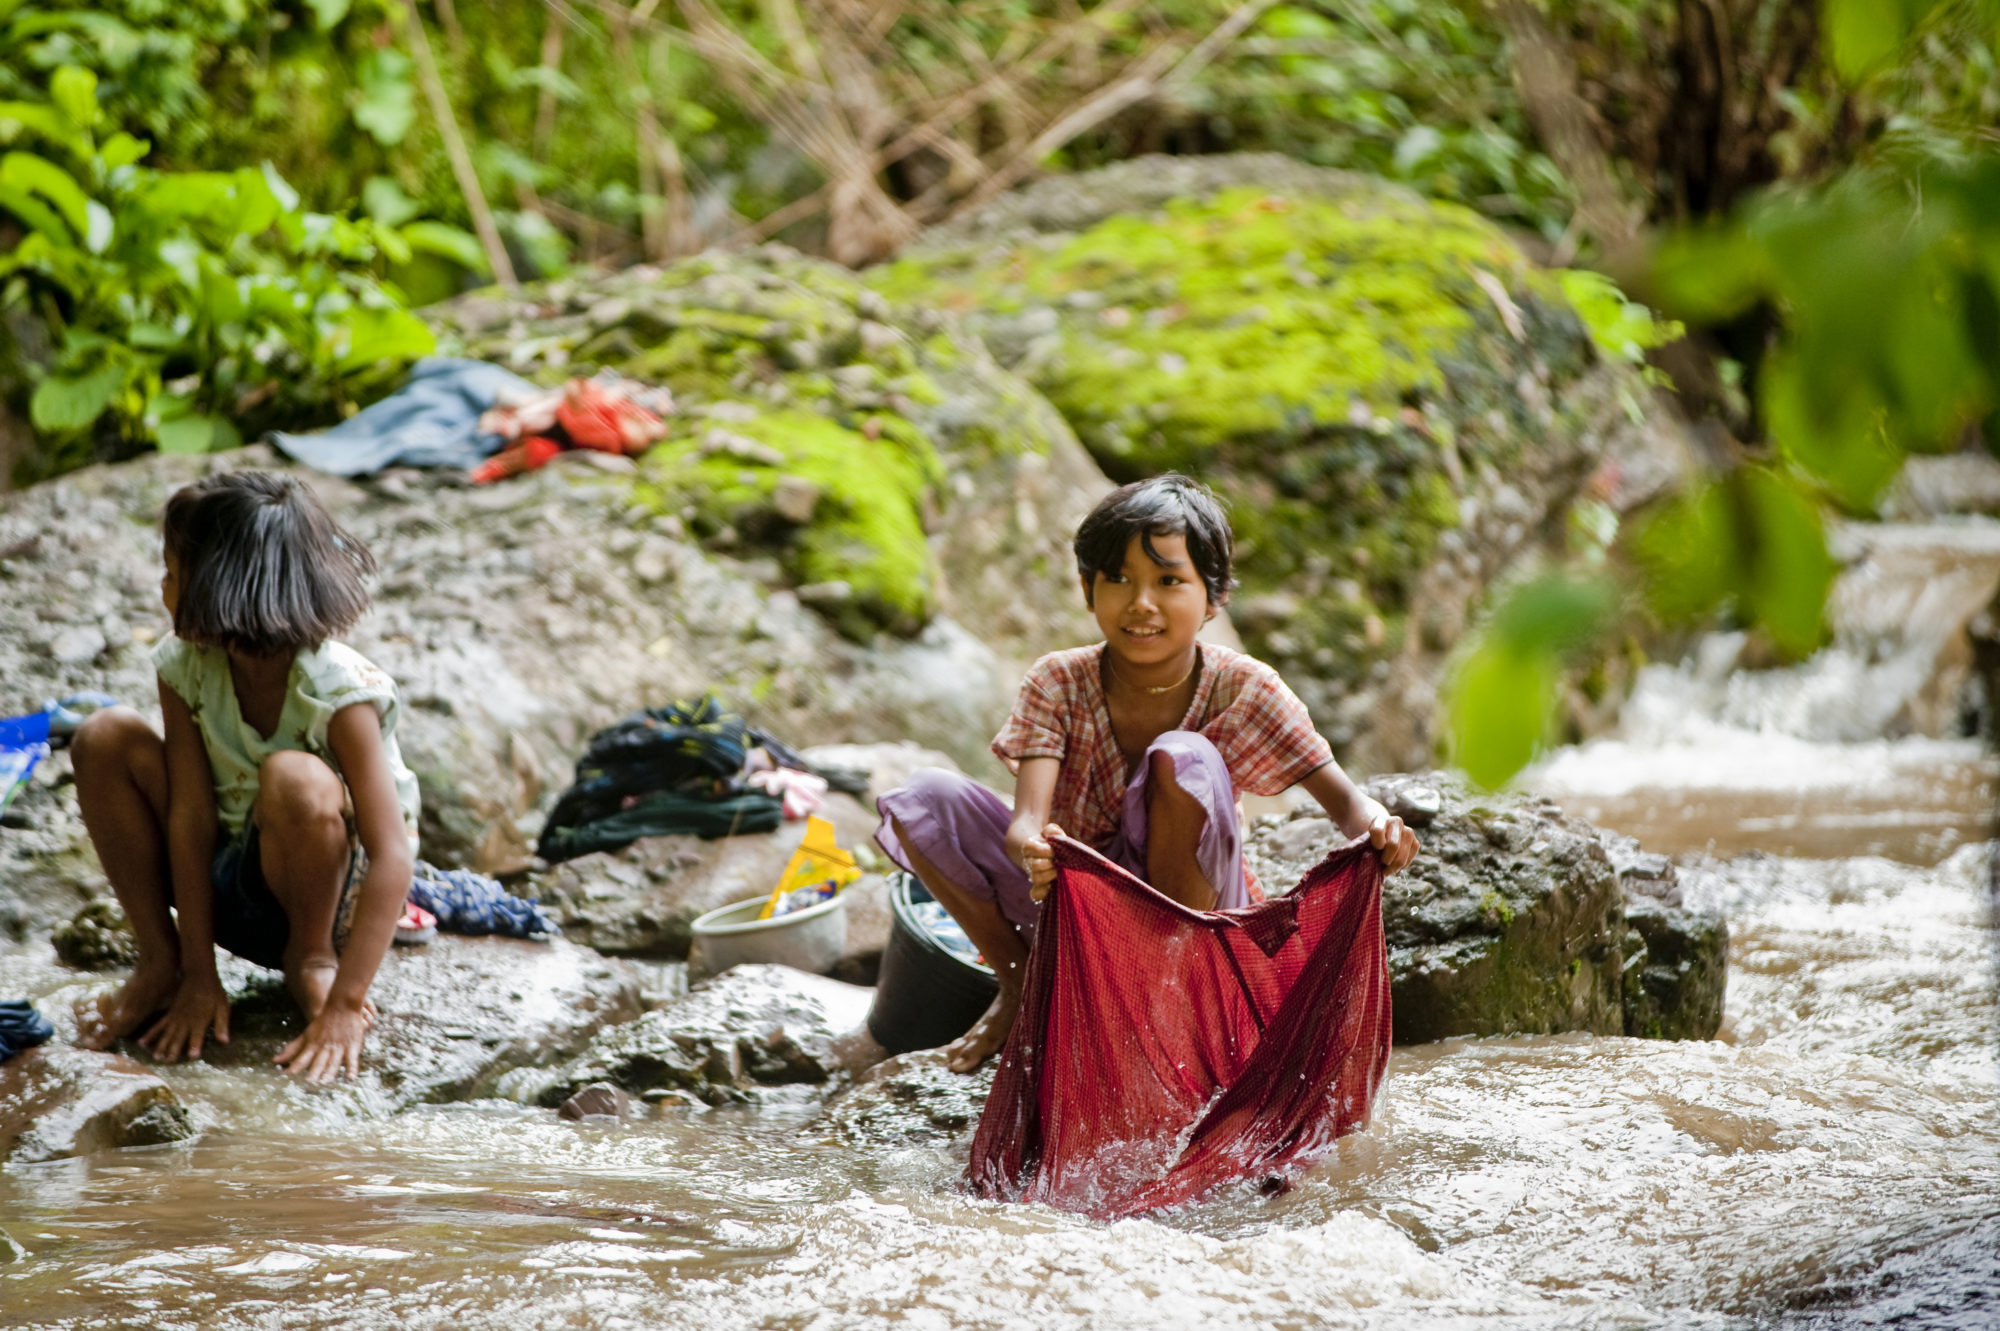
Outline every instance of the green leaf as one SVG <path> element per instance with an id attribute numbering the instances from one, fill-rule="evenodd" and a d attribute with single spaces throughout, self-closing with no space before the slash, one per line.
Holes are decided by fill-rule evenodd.
<path id="1" fill-rule="evenodd" d="M 91 140 L 71 119 L 56 108 L 45 104 L 14 101 L 0 101 L 0 143 L 11 143 L 24 132 L 31 133 L 64 149 L 79 160 L 88 159 L 91 154 Z"/>
<path id="2" fill-rule="evenodd" d="M 323 32 L 332 29 L 347 15 L 351 7 L 350 0 L 306 0 L 309 7 L 313 10 L 318 30 Z"/>
<path id="3" fill-rule="evenodd" d="M 56 70 L 50 79 L 50 94 L 53 101 L 73 123 L 82 128 L 89 129 L 97 124 L 101 114 L 96 92 L 97 80 L 95 73 L 87 69 L 66 64 Z"/>
<path id="4" fill-rule="evenodd" d="M 38 385 L 30 401 L 30 417 L 37 429 L 54 433 L 80 431 L 90 426 L 113 404 L 125 385 L 126 373 L 122 367 L 106 366 L 81 375 L 51 375 Z"/>
<path id="5" fill-rule="evenodd" d="M 1738 474 L 1751 549 L 1746 590 L 1746 607 L 1781 651 L 1800 659 L 1818 647 L 1824 637 L 1824 605 L 1837 568 L 1826 549 L 1819 507 L 1792 479 L 1762 468 L 1750 468 Z"/>
<path id="6" fill-rule="evenodd" d="M 1687 622 L 1706 616 L 1736 592 L 1739 545 L 1733 507 L 1720 485 L 1706 484 L 1690 494 L 1679 496 L 1631 526 L 1631 550 L 1643 576 L 1642 583 L 1647 600 L 1658 614 L 1669 622 Z"/>
<path id="7" fill-rule="evenodd" d="M 1858 81 L 1893 54 L 1906 36 L 1910 25 L 1902 5 L 1895 0 L 1822 0 L 1822 22 L 1833 65 L 1838 73 L 1850 84 Z"/>
<path id="8" fill-rule="evenodd" d="M 98 151 L 98 155 L 107 170 L 114 170 L 140 161 L 150 149 L 151 144 L 123 131 L 118 131 L 105 141 Z"/>
<path id="9" fill-rule="evenodd" d="M 1479 634 L 1472 652 L 1456 667 L 1447 690 L 1447 729 L 1455 761 L 1478 783 L 1491 789 L 1503 784 L 1529 763 L 1552 729 L 1564 660 L 1603 631 L 1616 606 L 1616 592 L 1607 582 L 1551 574 L 1513 590 Z"/>
<path id="10" fill-rule="evenodd" d="M 1490 789 L 1502 785 L 1531 762 L 1547 731 L 1547 720 L 1554 707 L 1557 675 L 1553 662 L 1545 655 L 1520 651 L 1498 640 L 1486 639 L 1458 666 L 1449 689 L 1447 727 L 1453 759 L 1475 782 Z"/>
<path id="11" fill-rule="evenodd" d="M 159 452 L 167 454 L 200 454 L 210 451 L 215 434 L 215 419 L 206 415 L 193 414 L 160 423 L 153 432 Z"/>
<path id="12" fill-rule="evenodd" d="M 408 195 L 396 180 L 387 176 L 378 175 L 370 178 L 363 187 L 362 200 L 365 212 L 377 222 L 387 227 L 399 227 L 417 216 L 423 206 Z"/>
<path id="13" fill-rule="evenodd" d="M 89 225 L 89 197 L 69 173 L 42 157 L 24 152 L 8 152 L 0 161 L 0 183 L 39 195 L 55 208 L 68 224 L 73 235 L 80 237 L 88 233 Z"/>
<path id="14" fill-rule="evenodd" d="M 1740 226 L 1717 227 L 1673 233 L 1660 245 L 1655 261 L 1654 276 L 1661 306 L 1674 314 L 1703 323 L 1723 322 L 1745 311 L 1766 293 L 1770 284 L 1769 259 L 1760 243 Z"/>
<path id="15" fill-rule="evenodd" d="M 1889 411 L 1871 377 L 1847 357 L 1833 357 L 1824 346 L 1812 360 L 1795 348 L 1770 353 L 1762 373 L 1762 412 L 1768 433 L 1785 457 L 1827 486 L 1836 498 L 1856 510 L 1868 510 L 1897 472 L 1902 456 L 1884 431 Z"/>
<path id="16" fill-rule="evenodd" d="M 476 237 L 464 230 L 441 222 L 426 220 L 411 223 L 401 228 L 400 233 L 413 250 L 438 255 L 477 273 L 487 273 L 489 269 L 484 251 Z"/>
<path id="17" fill-rule="evenodd" d="M 74 236 L 61 217 L 39 199 L 25 190 L 0 182 L 0 207 L 13 214 L 31 229 L 64 249 L 68 249 L 74 244 Z"/>
<path id="18" fill-rule="evenodd" d="M 400 309 L 362 308 L 349 311 L 344 320 L 342 345 L 336 360 L 336 368 L 343 374 L 367 367 L 383 360 L 413 360 L 435 351 L 435 340 L 427 326 L 413 315 Z"/>
<path id="19" fill-rule="evenodd" d="M 355 123 L 384 147 L 393 147 L 401 143 L 416 120 L 416 90 L 411 77 L 414 66 L 409 57 L 392 47 L 373 51 L 363 62 L 357 74 L 352 113 Z"/>
<path id="20" fill-rule="evenodd" d="M 1604 582 L 1552 574 L 1528 582 L 1511 593 L 1493 617 L 1492 632 L 1519 649 L 1560 656 L 1572 652 L 1589 641 L 1608 620 L 1615 606 L 1616 593 Z"/>

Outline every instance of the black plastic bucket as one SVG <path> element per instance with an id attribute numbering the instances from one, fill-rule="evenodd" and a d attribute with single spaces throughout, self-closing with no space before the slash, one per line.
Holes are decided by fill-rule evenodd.
<path id="1" fill-rule="evenodd" d="M 934 939 L 913 914 L 913 904 L 932 901 L 931 895 L 913 875 L 898 871 L 889 877 L 892 929 L 881 960 L 875 994 L 866 1025 L 875 1040 L 894 1054 L 941 1046 L 965 1033 L 987 1009 L 999 988 L 992 970 L 959 957 Z"/>

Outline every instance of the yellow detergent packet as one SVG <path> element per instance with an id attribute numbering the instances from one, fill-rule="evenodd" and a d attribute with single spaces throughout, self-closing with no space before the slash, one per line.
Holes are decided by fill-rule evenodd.
<path id="1" fill-rule="evenodd" d="M 781 875 L 779 883 L 759 912 L 758 920 L 771 919 L 788 894 L 799 889 L 821 887 L 825 896 L 831 896 L 861 876 L 854 855 L 838 846 L 833 825 L 826 819 L 813 815 L 808 818 L 806 834 Z"/>

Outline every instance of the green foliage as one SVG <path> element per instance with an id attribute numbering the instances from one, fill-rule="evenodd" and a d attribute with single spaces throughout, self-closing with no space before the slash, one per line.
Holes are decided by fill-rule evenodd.
<path id="1" fill-rule="evenodd" d="M 1647 306 L 1627 299 L 1612 279 L 1589 270 L 1567 269 L 1555 273 L 1565 296 L 1582 321 L 1595 346 L 1604 356 L 1645 368 L 1647 352 L 1679 340 L 1686 333 L 1682 323 L 1658 319 Z M 1664 378 L 1655 372 L 1648 375 L 1649 380 L 1664 385 Z"/>
<path id="2" fill-rule="evenodd" d="M 100 435 L 183 453 L 227 446 L 240 440 L 237 417 L 289 422 L 327 412 L 432 348 L 430 334 L 365 267 L 382 255 L 409 255 L 409 241 L 381 225 L 305 211 L 291 187 L 269 168 L 214 172 L 162 172 L 138 165 L 146 146 L 119 130 L 100 138 L 95 75 L 66 65 L 50 76 L 49 102 L 0 105 L 0 206 L 23 228 L 20 240 L 0 258 L 0 304 L 43 322 L 55 354 L 49 364 L 26 367 L 34 382 L 29 417 L 50 449 L 33 468 L 48 472 L 87 458 Z"/>
<path id="3" fill-rule="evenodd" d="M 1694 621 L 1731 606 L 1744 621 L 1760 624 L 1781 652 L 1801 658 L 1823 641 L 1822 608 L 1836 568 L 1827 552 L 1815 494 L 1798 476 L 1750 466 L 1703 484 L 1648 516 L 1632 536 L 1632 549 L 1646 574 L 1645 587 L 1655 611 L 1668 620 Z"/>
<path id="4" fill-rule="evenodd" d="M 1472 650 L 1457 664 L 1448 687 L 1448 733 L 1454 760 L 1475 781 L 1490 788 L 1499 786 L 1529 762 L 1550 736 L 1564 664 L 1612 622 L 1618 599 L 1617 588 L 1603 579 L 1576 579 L 1556 573 L 1518 587 L 1500 605 Z"/>
<path id="5" fill-rule="evenodd" d="M 1279 5 L 1187 94 L 1193 109 L 1225 147 L 1270 147 L 1318 164 L 1362 171 L 1407 183 L 1433 197 L 1459 202 L 1517 221 L 1553 240 L 1561 233 L 1573 206 L 1569 184 L 1534 139 L 1512 81 L 1506 45 L 1485 5 L 1454 0 L 1361 0 L 1338 5 Z M 1214 23 L 1234 5 L 1209 3 L 1186 21 Z"/>
<path id="6" fill-rule="evenodd" d="M 1963 168 L 1933 168 L 1914 180 L 1882 167 L 1853 172 L 1823 191 L 1762 199 L 1729 224 L 1684 235 L 1662 250 L 1659 277 L 1664 300 L 1692 320 L 1722 320 L 1760 304 L 1784 311 L 1786 335 L 1763 364 L 1760 400 L 1763 425 L 1778 456 L 1851 509 L 1867 511 L 1907 453 L 1955 447 L 1969 427 L 1988 421 L 2000 402 L 2000 186 L 2000 160 L 1988 159 Z"/>

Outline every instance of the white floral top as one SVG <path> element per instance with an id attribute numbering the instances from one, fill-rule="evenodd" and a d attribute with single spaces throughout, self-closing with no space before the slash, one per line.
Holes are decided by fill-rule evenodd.
<path id="1" fill-rule="evenodd" d="M 243 718 L 235 693 L 226 650 L 197 646 L 170 634 L 156 645 L 151 656 L 159 676 L 188 706 L 201 733 L 214 780 L 219 821 L 232 838 L 241 833 L 255 799 L 260 765 L 271 753 L 305 750 L 340 770 L 327 738 L 328 723 L 339 710 L 362 701 L 372 703 L 379 713 L 383 743 L 410 845 L 415 852 L 420 801 L 417 779 L 404 763 L 395 734 L 401 700 L 393 679 L 347 645 L 329 640 L 316 650 L 301 652 L 294 660 L 278 725 L 268 739 Z"/>

